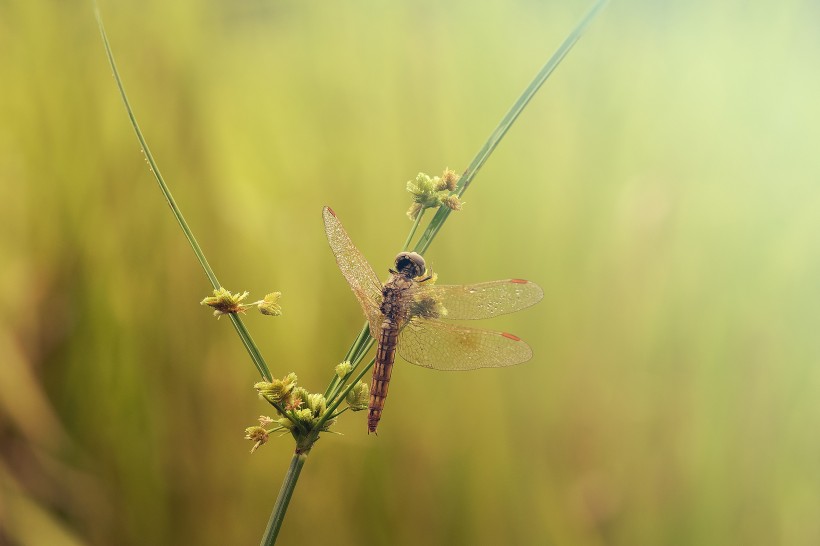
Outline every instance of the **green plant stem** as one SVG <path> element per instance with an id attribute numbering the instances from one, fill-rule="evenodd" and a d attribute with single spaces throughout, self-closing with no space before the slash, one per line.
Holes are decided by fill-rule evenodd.
<path id="1" fill-rule="evenodd" d="M 410 244 L 420 222 L 422 217 L 427 209 L 422 208 L 420 212 L 417 214 L 410 232 L 402 248 L 402 251 L 406 251 Z"/>
<path id="2" fill-rule="evenodd" d="M 330 419 L 335 419 L 339 417 L 342 414 L 350 409 L 350 406 L 348 406 L 331 415 Z"/>
<path id="3" fill-rule="evenodd" d="M 364 357 L 375 343 L 375 341 L 372 337 L 368 336 L 355 353 L 351 361 L 354 365 L 348 377 L 355 373 L 359 365 L 362 361 Z M 329 397 L 326 397 L 329 403 L 333 403 L 341 390 L 344 386 L 344 382 L 341 381 L 335 385 L 331 392 Z M 350 388 L 355 385 L 355 381 L 349 384 Z"/>
<path id="4" fill-rule="evenodd" d="M 97 21 L 99 26 L 107 56 L 117 86 L 124 104 L 131 124 L 135 132 L 143 153 L 156 180 L 166 200 L 192 248 L 197 258 L 214 288 L 219 289 L 221 285 L 204 255 L 202 250 L 184 218 L 181 211 L 171 193 L 169 188 L 165 182 L 137 122 L 124 88 L 113 55 L 98 9 L 96 10 Z"/>
<path id="5" fill-rule="evenodd" d="M 354 362 L 354 357 L 360 350 L 361 345 L 370 337 L 369 330 L 369 325 L 366 321 L 357 337 L 351 345 L 342 362 L 347 361 L 354 365 L 354 370 L 358 362 Z M 325 399 L 330 401 L 332 394 L 338 385 L 343 382 L 345 378 L 340 378 L 336 375 L 334 375 L 327 388 L 325 394 Z"/>
<path id="6" fill-rule="evenodd" d="M 265 531 L 261 544 L 263 546 L 272 546 L 275 542 L 282 525 L 288 506 L 303 466 L 309 453 L 309 450 L 302 452 L 297 448 L 293 456 Z"/>
<path id="7" fill-rule="evenodd" d="M 608 0 L 597 0 L 587 13 L 570 33 L 537 74 L 504 117 L 479 151 L 459 180 L 456 190 L 456 196 L 461 197 L 477 173 L 495 149 L 508 130 L 535 94 L 575 44 L 595 17 L 606 4 Z M 452 211 L 447 207 L 439 207 L 434 216 L 421 236 L 414 249 L 418 254 L 424 254 Z"/>
<path id="8" fill-rule="evenodd" d="M 272 376 L 259 350 L 246 327 L 240 317 L 235 313 L 231 313 L 229 316 L 242 342 L 260 374 L 265 381 L 272 381 Z"/>
<path id="9" fill-rule="evenodd" d="M 320 431 L 324 424 L 330 417 L 335 410 L 346 397 L 347 395 L 352 389 L 373 366 L 375 362 L 375 358 L 370 361 L 368 365 L 363 368 L 353 381 L 350 382 L 347 386 L 329 405 L 324 415 L 313 428 Z"/>
<path id="10" fill-rule="evenodd" d="M 110 67 L 130 121 L 151 171 L 155 178 L 166 200 L 200 264 L 214 289 L 220 289 L 221 285 L 190 228 L 164 180 L 137 122 L 126 93 L 114 59 L 111 47 L 106 34 L 99 9 L 95 0 L 94 5 L 96 17 Z M 265 380 L 269 381 L 273 378 L 265 361 L 247 329 L 239 316 L 231 313 L 231 321 L 257 369 Z"/>

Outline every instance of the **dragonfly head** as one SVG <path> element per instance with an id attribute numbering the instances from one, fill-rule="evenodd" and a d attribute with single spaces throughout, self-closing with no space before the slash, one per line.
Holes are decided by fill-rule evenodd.
<path id="1" fill-rule="evenodd" d="M 424 274 L 426 270 L 425 262 L 422 256 L 414 252 L 400 252 L 395 259 L 395 264 L 396 270 L 399 274 L 408 279 L 412 279 L 420 276 Z"/>

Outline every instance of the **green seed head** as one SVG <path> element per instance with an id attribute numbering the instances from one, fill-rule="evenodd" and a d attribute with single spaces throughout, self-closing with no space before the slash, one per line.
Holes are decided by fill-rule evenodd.
<path id="1" fill-rule="evenodd" d="M 457 183 L 460 177 L 452 170 L 447 167 L 444 171 L 441 179 L 446 189 L 451 192 L 455 191 Z"/>
<path id="2" fill-rule="evenodd" d="M 265 298 L 257 303 L 257 307 L 262 314 L 270 316 L 280 316 L 282 313 L 281 307 L 278 302 L 281 296 L 281 292 L 273 292 L 265 296 Z"/>
<path id="3" fill-rule="evenodd" d="M 419 173 L 414 180 L 408 181 L 406 185 L 407 191 L 413 195 L 413 202 L 407 214 L 411 220 L 415 220 L 424 209 L 445 206 L 453 210 L 460 210 L 461 204 L 457 196 L 450 194 L 457 188 L 458 175 L 453 171 L 446 169 L 442 177 L 431 177 L 424 173 Z"/>
<path id="4" fill-rule="evenodd" d="M 443 200 L 443 204 L 448 208 L 455 211 L 458 211 L 462 209 L 463 204 L 456 195 L 449 195 Z"/>
<path id="5" fill-rule="evenodd" d="M 296 386 L 297 375 L 291 372 L 281 380 L 275 378 L 270 382 L 258 382 L 253 387 L 259 392 L 260 396 L 273 403 L 280 404 L 286 402 Z"/>
<path id="6" fill-rule="evenodd" d="M 360 381 L 346 394 L 346 401 L 352 411 L 360 411 L 368 408 L 369 400 L 369 388 L 367 384 Z"/>
<path id="7" fill-rule="evenodd" d="M 308 400 L 307 404 L 309 409 L 313 411 L 314 416 L 318 417 L 324 414 L 326 410 L 326 401 L 324 395 L 316 393 L 318 394 L 311 394 L 308 396 Z"/>
<path id="8" fill-rule="evenodd" d="M 214 316 L 219 317 L 224 314 L 244 312 L 247 306 L 241 303 L 248 295 L 247 291 L 240 294 L 238 293 L 234 294 L 221 287 L 213 291 L 213 296 L 204 298 L 199 304 L 206 305 L 214 309 Z"/>
<path id="9" fill-rule="evenodd" d="M 340 378 L 343 379 L 351 372 L 353 368 L 352 364 L 348 361 L 344 361 L 336 366 L 335 371 L 336 375 Z"/>
<path id="10" fill-rule="evenodd" d="M 415 220 L 423 209 L 422 205 L 418 203 L 413 202 L 408 210 L 406 214 L 410 220 Z"/>
<path id="11" fill-rule="evenodd" d="M 301 409 L 306 407 L 309 395 L 308 391 L 301 387 L 296 387 L 291 393 L 290 397 L 288 401 L 287 409 L 292 409 L 296 410 Z"/>
<path id="12" fill-rule="evenodd" d="M 256 449 L 268 441 L 269 435 L 266 429 L 260 426 L 253 426 L 245 429 L 245 439 L 251 440 L 254 444 L 251 450 L 251 453 L 255 452 Z"/>

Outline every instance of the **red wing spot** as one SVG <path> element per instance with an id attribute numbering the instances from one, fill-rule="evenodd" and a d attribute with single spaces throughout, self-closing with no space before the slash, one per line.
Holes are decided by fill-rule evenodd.
<path id="1" fill-rule="evenodd" d="M 336 214 L 334 210 L 328 206 L 325 206 L 326 210 L 333 216 L 336 217 Z"/>
<path id="2" fill-rule="evenodd" d="M 510 279 L 511 284 L 512 283 L 519 284 L 528 284 L 529 282 L 529 281 L 522 279 Z"/>
<path id="3" fill-rule="evenodd" d="M 520 341 L 522 340 L 518 337 L 514 335 L 509 333 L 504 332 L 500 334 L 506 338 L 510 339 L 514 341 Z"/>

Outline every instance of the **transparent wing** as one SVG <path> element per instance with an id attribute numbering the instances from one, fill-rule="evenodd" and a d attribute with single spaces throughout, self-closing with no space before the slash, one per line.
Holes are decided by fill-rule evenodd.
<path id="1" fill-rule="evenodd" d="M 355 294 L 370 325 L 371 333 L 378 340 L 378 330 L 380 326 L 380 306 L 382 299 L 382 285 L 373 269 L 352 242 L 332 209 L 324 206 L 323 215 L 325 229 L 328 241 L 337 263 L 341 272 Z"/>
<path id="2" fill-rule="evenodd" d="M 408 322 L 399 335 L 398 352 L 402 358 L 419 366 L 441 370 L 458 371 L 489 367 L 504 367 L 526 362 L 532 358 L 532 350 L 526 343 L 512 334 L 458 326 L 433 319 L 427 320 L 416 317 Z"/>
<path id="3" fill-rule="evenodd" d="M 508 279 L 469 285 L 419 285 L 415 297 L 430 297 L 443 306 L 447 312 L 442 318 L 458 320 L 483 319 L 514 312 L 526 308 L 535 304 L 543 298 L 543 290 L 535 283 L 521 279 Z"/>

